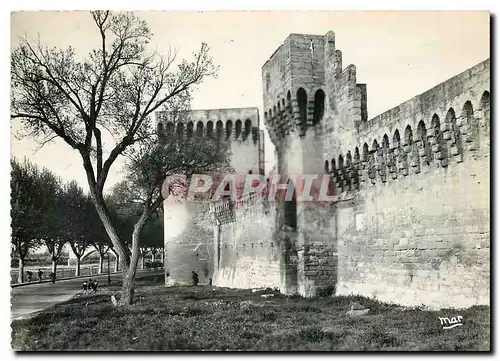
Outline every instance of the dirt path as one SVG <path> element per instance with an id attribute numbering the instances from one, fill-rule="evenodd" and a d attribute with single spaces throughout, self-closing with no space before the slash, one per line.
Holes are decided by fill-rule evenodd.
<path id="1" fill-rule="evenodd" d="M 50 283 L 43 283 L 11 288 L 11 319 L 18 319 L 25 318 L 31 314 L 48 308 L 58 303 L 66 301 L 70 299 L 77 293 L 81 291 L 82 282 L 84 278 L 58 281 L 54 284 Z M 107 275 L 92 276 L 93 279 L 97 279 L 100 284 L 107 284 Z M 139 271 L 138 278 L 142 276 L 151 275 L 156 273 L 161 274 L 163 270 L 159 271 Z M 121 274 L 115 274 L 111 276 L 113 282 L 121 281 Z"/>

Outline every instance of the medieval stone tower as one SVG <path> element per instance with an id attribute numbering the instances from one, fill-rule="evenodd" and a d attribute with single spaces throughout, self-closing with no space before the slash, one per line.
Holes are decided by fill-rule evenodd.
<path id="1" fill-rule="evenodd" d="M 322 287 L 329 287 L 337 294 L 359 294 L 387 301 L 413 305 L 422 303 L 439 307 L 467 307 L 473 304 L 489 304 L 489 268 L 490 208 L 489 204 L 490 70 L 489 59 L 382 114 L 368 120 L 366 85 L 356 83 L 356 68 L 352 65 L 343 68 L 341 52 L 335 48 L 335 33 L 329 32 L 325 36 L 291 34 L 264 65 L 262 70 L 265 125 L 276 148 L 278 174 L 286 175 L 327 172 L 335 184 L 336 203 L 325 207 L 311 202 L 277 201 L 273 240 L 279 247 L 279 286 L 282 293 L 312 296 Z"/>
<path id="2" fill-rule="evenodd" d="M 335 35 L 331 31 L 324 36 L 296 34 L 291 34 L 264 65 L 262 70 L 265 116 L 265 122 L 276 149 L 278 174 L 285 175 L 320 174 L 325 172 L 324 165 L 324 155 L 353 141 L 351 134 L 367 116 L 366 107 L 366 86 L 356 83 L 356 69 L 352 65 L 342 70 L 342 53 L 335 48 Z M 282 268 L 281 279 L 284 293 L 299 293 L 303 295 L 314 295 L 318 287 L 327 287 L 335 283 L 337 265 L 336 248 L 329 231 L 333 225 L 333 208 L 304 203 L 297 205 L 292 201 L 278 204 L 276 236 L 282 249 Z M 321 265 L 313 260 L 322 258 Z"/>
<path id="3" fill-rule="evenodd" d="M 262 132 L 259 128 L 259 114 L 257 108 L 236 108 L 226 109 L 191 110 L 185 118 L 174 121 L 169 118 L 169 113 L 159 112 L 156 116 L 158 133 L 180 137 L 209 137 L 221 142 L 230 142 L 230 165 L 237 174 L 262 174 L 264 170 L 264 153 Z M 213 277 L 213 229 L 209 215 L 209 202 L 201 202 L 189 201 L 182 204 L 165 202 L 165 247 L 166 281 L 167 285 L 182 284 L 191 284 L 193 271 L 199 275 L 200 283 L 207 283 L 209 279 Z"/>

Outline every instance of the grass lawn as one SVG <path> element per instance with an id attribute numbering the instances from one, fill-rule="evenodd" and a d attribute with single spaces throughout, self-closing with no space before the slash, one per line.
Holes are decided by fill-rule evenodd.
<path id="1" fill-rule="evenodd" d="M 103 286 L 97 296 L 79 296 L 70 301 L 60 304 L 29 319 L 14 321 L 12 325 L 12 348 L 18 351 L 35 350 L 233 350 L 271 351 L 278 350 L 356 351 L 404 351 L 449 350 L 488 351 L 490 347 L 490 309 L 486 307 L 474 307 L 464 310 L 427 311 L 400 307 L 381 303 L 361 297 L 331 297 L 308 299 L 297 297 L 287 297 L 274 292 L 274 297 L 265 299 L 260 295 L 271 292 L 227 289 L 206 286 L 165 288 L 163 277 L 154 276 L 140 280 L 138 286 L 136 304 L 125 308 L 114 308 L 110 301 L 110 293 L 118 291 L 119 285 L 109 287 Z M 438 317 L 453 317 L 459 315 L 463 316 L 463 326 L 443 330 Z M 351 317 L 346 315 L 352 302 L 359 302 L 371 310 L 366 316 Z"/>

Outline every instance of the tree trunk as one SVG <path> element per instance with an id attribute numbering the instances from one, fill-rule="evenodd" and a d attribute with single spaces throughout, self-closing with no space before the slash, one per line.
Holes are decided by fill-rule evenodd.
<path id="1" fill-rule="evenodd" d="M 77 261 L 75 275 L 77 277 L 79 277 L 81 272 L 81 258 L 77 256 Z"/>
<path id="2" fill-rule="evenodd" d="M 121 293 L 121 297 L 119 301 L 119 305 L 128 305 L 132 304 L 134 297 L 135 290 L 133 277 L 127 273 L 123 281 Z"/>
<path id="3" fill-rule="evenodd" d="M 117 272 L 119 271 L 120 259 L 119 255 L 116 252 L 115 255 L 115 262 L 116 260 L 115 266 L 115 270 L 113 271 Z"/>
<path id="4" fill-rule="evenodd" d="M 54 260 L 53 258 L 52 263 L 52 271 L 54 274 L 54 275 L 56 274 L 57 264 L 57 260 Z"/>
<path id="5" fill-rule="evenodd" d="M 141 216 L 136 224 L 135 223 L 134 230 L 132 236 L 132 255 L 129 264 L 126 264 L 126 262 L 122 262 L 124 277 L 122 286 L 121 297 L 118 305 L 129 305 L 133 303 L 135 290 L 135 279 L 137 268 L 138 261 L 140 256 L 140 247 L 139 238 L 141 231 L 145 224 L 147 220 L 148 215 L 145 210 Z"/>
<path id="6" fill-rule="evenodd" d="M 108 285 L 112 284 L 111 283 L 110 266 L 110 252 L 108 252 L 107 255 L 107 271 L 108 281 Z"/>
<path id="7" fill-rule="evenodd" d="M 103 253 L 99 253 L 99 266 L 98 273 L 101 274 L 104 272 L 104 255 Z"/>
<path id="8" fill-rule="evenodd" d="M 117 261 L 115 267 L 115 271 L 119 271 L 119 264 L 121 260 L 122 266 L 122 270 L 127 269 L 130 262 L 130 259 L 128 251 L 124 245 L 121 242 L 105 207 L 105 203 L 101 193 L 91 188 L 91 196 L 95 207 L 101 221 L 110 239 L 113 246 L 113 250 L 117 258 Z M 124 285 L 125 283 L 125 272 L 124 274 Z"/>
<path id="9" fill-rule="evenodd" d="M 118 302 L 119 306 L 132 304 L 134 296 L 134 284 L 140 250 L 139 247 L 139 235 L 149 216 L 150 211 L 159 205 L 162 198 L 160 196 L 155 202 L 152 209 L 147 205 L 138 221 L 134 226 L 134 230 L 132 236 L 132 254 L 120 240 L 108 214 L 101 189 L 91 187 L 90 191 L 93 202 L 97 212 L 110 239 L 119 261 L 116 266 L 120 263 L 122 268 L 123 276 L 123 280 L 120 300 Z M 86 169 L 89 180 L 89 184 L 92 184 L 93 180 L 88 169 Z"/>
<path id="10" fill-rule="evenodd" d="M 19 257 L 19 262 L 18 273 L 19 271 L 18 278 L 18 283 L 23 283 L 24 281 L 24 257 Z"/>

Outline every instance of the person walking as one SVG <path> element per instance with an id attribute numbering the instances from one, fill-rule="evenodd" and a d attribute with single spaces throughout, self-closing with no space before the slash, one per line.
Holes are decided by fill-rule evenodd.
<path id="1" fill-rule="evenodd" d="M 38 281 L 41 282 L 42 282 L 43 272 L 40 268 L 38 271 Z"/>

